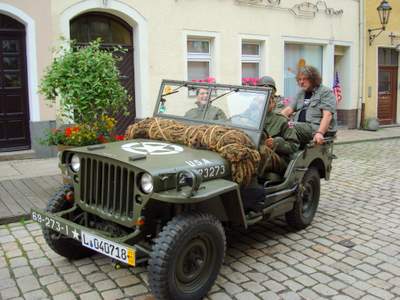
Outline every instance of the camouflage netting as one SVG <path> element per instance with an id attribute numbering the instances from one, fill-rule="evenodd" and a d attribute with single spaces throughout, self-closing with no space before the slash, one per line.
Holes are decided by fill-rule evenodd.
<path id="1" fill-rule="evenodd" d="M 255 146 L 248 136 L 243 132 L 239 130 L 217 125 L 189 125 L 173 120 L 157 118 L 147 118 L 139 122 L 131 125 L 127 129 L 125 135 L 127 139 L 140 138 L 146 138 L 167 141 L 173 143 L 181 144 L 196 148 L 206 149 L 214 151 L 218 153 L 230 162 L 232 175 L 232 179 L 240 185 L 248 185 L 253 177 L 257 172 L 258 167 L 261 157 Z M 266 152 L 261 155 L 264 157 L 270 155 Z"/>

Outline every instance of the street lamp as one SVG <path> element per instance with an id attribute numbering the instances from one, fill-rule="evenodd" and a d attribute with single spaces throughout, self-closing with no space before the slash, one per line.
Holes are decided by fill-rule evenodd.
<path id="1" fill-rule="evenodd" d="M 369 37 L 369 45 L 371 46 L 374 39 L 378 36 L 386 29 L 386 25 L 388 24 L 390 13 L 392 9 L 389 3 L 385 0 L 383 0 L 377 8 L 378 13 L 382 27 L 373 29 L 368 29 Z M 376 32 L 374 31 L 379 31 L 378 33 L 372 34 L 372 32 Z"/>

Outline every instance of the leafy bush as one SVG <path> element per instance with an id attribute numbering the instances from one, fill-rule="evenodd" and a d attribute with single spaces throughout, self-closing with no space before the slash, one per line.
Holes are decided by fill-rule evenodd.
<path id="1" fill-rule="evenodd" d="M 50 103 L 55 103 L 57 99 L 60 101 L 60 110 L 59 114 L 61 118 L 72 120 L 76 123 L 90 124 L 105 114 L 115 116 L 116 113 L 127 112 L 128 102 L 131 100 L 126 91 L 119 81 L 119 72 L 116 64 L 117 58 L 113 56 L 112 52 L 100 49 L 100 39 L 92 42 L 87 46 L 81 47 L 77 46 L 74 42 L 70 42 L 67 47 L 62 46 L 57 52 L 53 61 L 46 71 L 40 85 L 40 91 Z M 121 48 L 115 48 L 114 51 L 125 51 Z"/>

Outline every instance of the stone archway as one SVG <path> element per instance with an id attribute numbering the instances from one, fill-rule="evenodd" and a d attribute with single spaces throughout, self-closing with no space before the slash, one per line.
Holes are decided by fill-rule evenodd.
<path id="1" fill-rule="evenodd" d="M 100 12 L 90 12 L 79 15 L 70 21 L 70 38 L 78 43 L 79 46 L 84 46 L 100 37 L 102 42 L 102 49 L 113 51 L 114 47 L 118 46 L 124 49 L 126 52 L 113 53 L 121 59 L 118 64 L 121 84 L 125 87 L 132 99 L 128 109 L 130 115 L 126 116 L 122 114 L 117 116 L 117 130 L 120 134 L 124 133 L 127 127 L 134 122 L 136 114 L 135 115 L 134 63 L 133 52 L 134 52 L 132 27 L 121 19 L 111 14 Z"/>
<path id="2" fill-rule="evenodd" d="M 133 30 L 133 43 L 135 46 L 135 50 L 133 54 L 135 79 L 134 82 L 135 106 L 136 118 L 142 118 L 146 116 L 146 103 L 148 102 L 149 82 L 148 33 L 148 27 L 147 20 L 133 7 L 125 3 L 118 1 L 103 2 L 96 0 L 84 0 L 70 6 L 61 13 L 60 20 L 61 35 L 65 37 L 70 37 L 70 21 L 81 14 L 92 12 L 102 12 L 119 17 L 131 26 Z"/>

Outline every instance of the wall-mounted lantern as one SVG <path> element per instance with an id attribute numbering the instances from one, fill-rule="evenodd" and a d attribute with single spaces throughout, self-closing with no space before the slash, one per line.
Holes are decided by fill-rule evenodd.
<path id="1" fill-rule="evenodd" d="M 386 26 L 388 23 L 390 15 L 390 13 L 392 9 L 388 1 L 384 0 L 383 0 L 377 8 L 378 13 L 382 27 L 373 29 L 368 29 L 369 37 L 369 45 L 371 46 L 375 38 L 381 34 L 386 28 Z M 371 33 L 378 31 L 380 31 L 374 34 Z"/>

